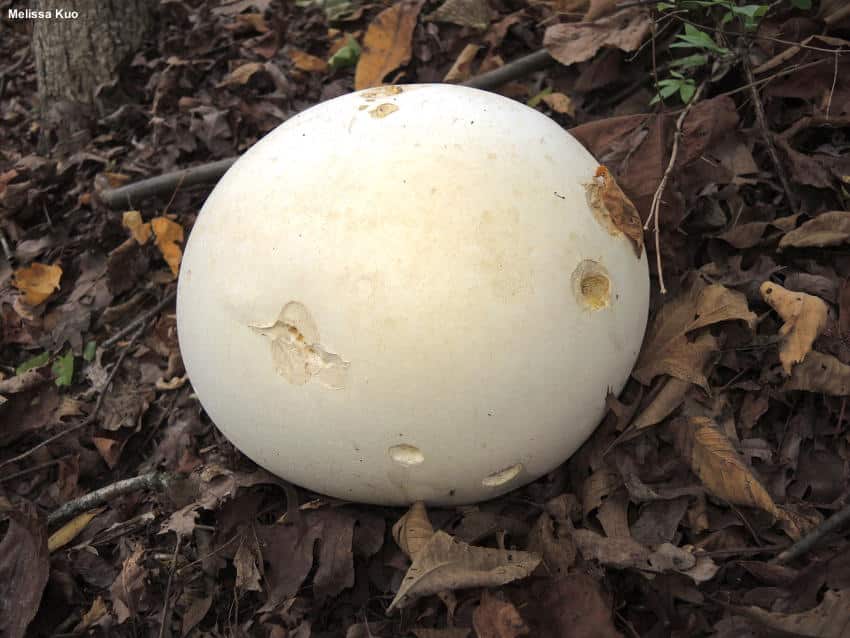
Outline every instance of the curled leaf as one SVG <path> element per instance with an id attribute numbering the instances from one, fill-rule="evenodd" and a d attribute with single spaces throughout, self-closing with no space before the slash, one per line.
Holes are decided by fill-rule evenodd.
<path id="1" fill-rule="evenodd" d="M 805 293 L 792 291 L 772 282 L 764 282 L 760 288 L 762 297 L 780 316 L 785 322 L 778 333 L 784 338 L 779 353 L 781 363 L 786 374 L 790 375 L 793 366 L 801 362 L 811 350 L 814 342 L 826 326 L 828 315 L 828 306 L 822 299 Z"/>
<path id="2" fill-rule="evenodd" d="M 472 546 L 438 530 L 415 557 L 396 595 L 387 610 L 388 614 L 397 608 L 406 607 L 420 597 L 447 590 L 475 587 L 494 587 L 529 576 L 541 561 L 539 556 L 528 552 L 496 549 Z"/>

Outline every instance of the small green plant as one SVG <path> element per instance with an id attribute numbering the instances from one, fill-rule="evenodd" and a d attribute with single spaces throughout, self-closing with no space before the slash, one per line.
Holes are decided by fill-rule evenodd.
<path id="1" fill-rule="evenodd" d="M 661 14 L 680 21 L 682 25 L 681 31 L 675 35 L 674 42 L 668 46 L 672 49 L 682 49 L 695 51 L 682 57 L 678 57 L 667 63 L 670 70 L 668 76 L 658 81 L 651 105 L 676 96 L 686 105 L 696 93 L 696 75 L 707 69 L 728 68 L 735 60 L 736 53 L 725 45 L 725 39 L 715 34 L 723 34 L 726 27 L 732 23 L 739 23 L 738 35 L 754 31 L 770 9 L 781 3 L 776 1 L 769 4 L 739 4 L 734 0 L 681 0 L 674 2 L 658 2 L 655 6 Z M 794 9 L 806 10 L 812 7 L 812 0 L 784 0 Z M 729 35 L 735 34 L 733 29 Z"/>

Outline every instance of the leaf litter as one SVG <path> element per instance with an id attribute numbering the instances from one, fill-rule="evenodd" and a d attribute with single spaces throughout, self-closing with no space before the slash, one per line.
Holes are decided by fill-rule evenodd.
<path id="1" fill-rule="evenodd" d="M 821 2 L 817 14 L 778 6 L 745 41 L 778 160 L 790 177 L 793 203 L 787 202 L 739 63 L 721 64 L 680 127 L 679 146 L 661 201 L 657 244 L 643 227 L 672 153 L 678 110 L 651 106 L 654 73 L 680 58 L 665 30 L 678 28 L 647 5 L 624 7 L 608 0 L 529 2 L 419 0 L 393 3 L 261 1 L 163 4 L 168 16 L 118 81 L 129 102 L 102 109 L 95 136 L 61 160 L 37 147 L 35 66 L 31 54 L 0 80 L 4 101 L 0 141 L 0 227 L 4 258 L 0 273 L 0 573 L 0 635 L 16 636 L 76 632 L 100 635 L 416 636 L 422 638 L 533 636 L 712 635 L 847 635 L 846 600 L 850 585 L 846 538 L 833 533 L 785 566 L 770 560 L 847 503 L 850 375 L 850 260 L 848 256 L 849 17 L 842 2 Z M 652 265 L 651 321 L 631 379 L 587 444 L 561 467 L 521 490 L 477 506 L 445 511 L 416 504 L 407 513 L 325 499 L 261 472 L 230 446 L 200 409 L 185 379 L 173 330 L 173 294 L 184 242 L 207 193 L 181 187 L 164 199 L 144 198 L 116 215 L 103 209 L 99 190 L 243 151 L 280 122 L 326 98 L 391 82 L 462 81 L 543 47 L 559 64 L 496 89 L 538 109 L 572 132 L 599 160 L 605 206 L 616 227 Z M 124 478 L 155 470 L 174 475 L 167 491 L 126 493 L 49 530 L 44 517 L 62 504 Z M 10 28 L 0 59 L 17 60 L 29 42 L 26 33 Z M 656 286 L 659 260 L 671 291 L 661 296 Z M 133 321 L 154 310 L 135 343 Z"/>

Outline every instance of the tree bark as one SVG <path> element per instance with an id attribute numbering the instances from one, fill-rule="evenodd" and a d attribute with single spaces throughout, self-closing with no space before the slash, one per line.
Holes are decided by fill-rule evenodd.
<path id="1" fill-rule="evenodd" d="M 38 0 L 37 11 L 50 12 L 50 17 L 39 17 L 34 20 L 33 42 L 40 102 L 41 136 L 40 147 L 50 147 L 52 133 L 56 134 L 60 152 L 69 152 L 85 142 L 92 124 L 99 115 L 97 95 L 98 87 L 115 82 L 120 69 L 138 48 L 154 22 L 156 0 Z M 76 12 L 76 17 L 68 16 L 71 11 Z"/>

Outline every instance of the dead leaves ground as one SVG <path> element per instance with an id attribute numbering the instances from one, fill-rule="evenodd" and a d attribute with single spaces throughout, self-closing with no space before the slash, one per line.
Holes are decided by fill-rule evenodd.
<path id="1" fill-rule="evenodd" d="M 788 565 L 769 560 L 848 501 L 850 366 L 849 150 L 850 114 L 850 26 L 843 3 L 825 1 L 809 14 L 780 11 L 761 25 L 751 56 L 768 123 L 794 192 L 791 210 L 765 147 L 739 70 L 710 87 L 684 120 L 678 155 L 662 202 L 661 259 L 671 291 L 662 298 L 653 285 L 652 318 L 633 378 L 590 441 L 551 475 L 496 501 L 450 511 L 415 507 L 408 513 L 323 499 L 258 471 L 221 437 L 194 400 L 178 354 L 172 298 L 184 240 L 206 192 L 183 188 L 170 201 L 144 200 L 118 216 L 98 204 L 98 189 L 242 151 L 279 122 L 323 99 L 382 82 L 462 81 L 545 45 L 561 66 L 502 86 L 500 92 L 533 105 L 572 131 L 613 175 L 644 221 L 669 159 L 677 112 L 651 109 L 651 19 L 646 7 L 619 8 L 609 1 L 429 0 L 392 3 L 248 0 L 234 3 L 163 3 L 160 32 L 132 60 L 114 104 L 104 94 L 97 136 L 69 157 L 38 156 L 32 59 L 0 79 L 0 221 L 5 259 L 0 267 L 0 446 L 0 634 L 5 635 L 122 635 L 479 638 L 652 635 L 848 636 L 848 542 L 836 535 Z M 163 494 L 138 490 L 48 529 L 44 517 L 59 505 L 105 485 L 157 468 L 176 477 Z M 29 36 L 25 22 L 5 23 L 0 59 L 19 60 Z M 656 264 L 655 243 L 634 237 Z M 669 43 L 661 37 L 654 48 L 663 64 Z M 139 316 L 147 320 L 130 347 Z"/>

